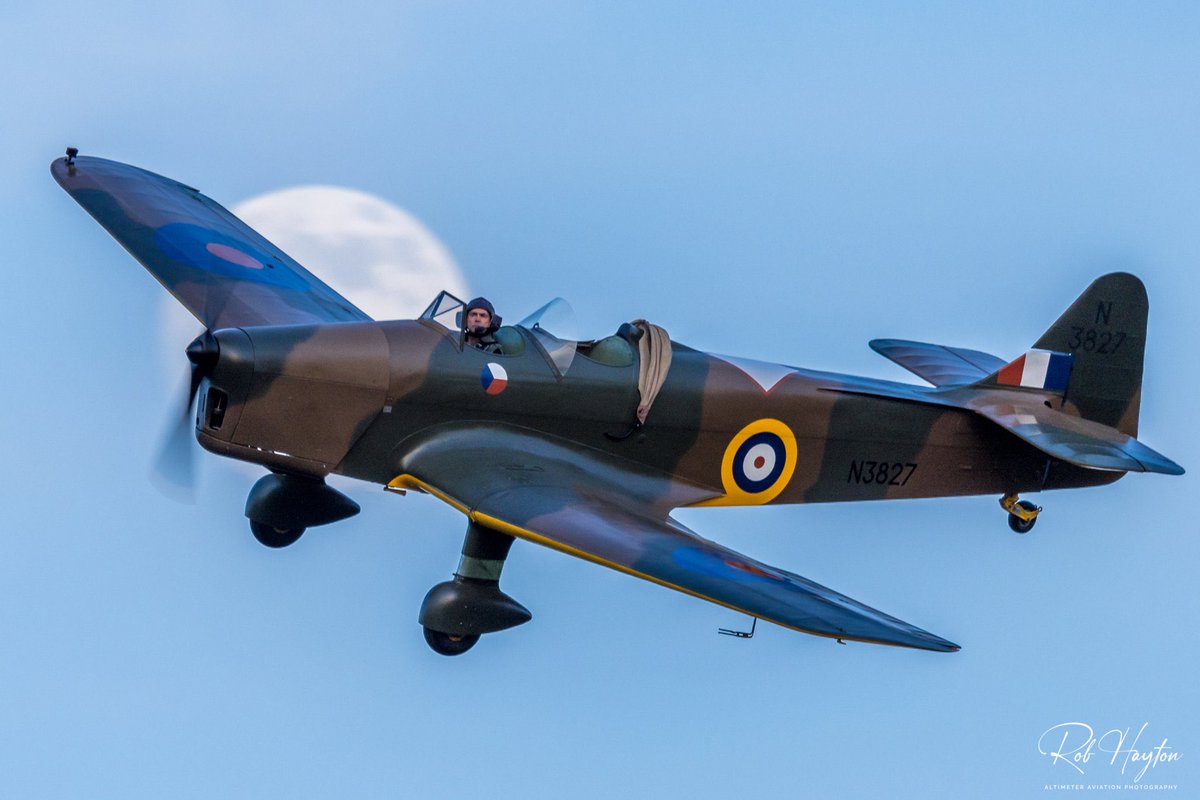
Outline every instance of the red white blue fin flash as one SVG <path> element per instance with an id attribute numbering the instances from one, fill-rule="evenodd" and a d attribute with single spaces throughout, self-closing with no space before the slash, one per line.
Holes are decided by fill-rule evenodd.
<path id="1" fill-rule="evenodd" d="M 1001 385 L 1065 392 L 1069 380 L 1074 358 L 1072 354 L 1038 350 L 1031 350 L 1001 369 L 997 375 L 997 383 Z"/>

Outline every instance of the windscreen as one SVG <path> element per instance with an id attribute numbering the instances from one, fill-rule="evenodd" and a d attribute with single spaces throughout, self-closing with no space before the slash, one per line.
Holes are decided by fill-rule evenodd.
<path id="1" fill-rule="evenodd" d="M 576 354 L 578 335 L 577 319 L 573 309 L 568 302 L 560 297 L 552 300 L 535 311 L 520 322 L 518 326 L 527 329 L 544 351 L 559 377 L 565 376 Z"/>
<path id="2" fill-rule="evenodd" d="M 453 332 L 460 332 L 462 328 L 462 313 L 465 303 L 447 291 L 441 291 L 421 315 L 419 319 L 435 322 Z"/>

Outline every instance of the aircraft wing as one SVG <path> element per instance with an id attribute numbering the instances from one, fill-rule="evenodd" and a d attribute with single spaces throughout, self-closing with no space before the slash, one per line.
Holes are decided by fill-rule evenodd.
<path id="1" fill-rule="evenodd" d="M 371 318 L 344 298 L 215 201 L 181 183 L 141 169 L 105 159 L 81 156 L 57 159 L 50 167 L 55 180 L 170 292 L 209 329 L 271 324 L 302 324 L 367 320 Z"/>
<path id="2" fill-rule="evenodd" d="M 492 425 L 444 428 L 410 450 L 403 463 L 404 472 L 391 485 L 431 492 L 463 511 L 475 522 L 796 630 L 823 636 L 946 652 L 958 650 L 959 646 L 793 573 L 769 566 L 705 539 L 668 516 L 670 508 L 715 496 L 716 492 L 680 482 L 601 453 L 515 429 Z"/>
<path id="3" fill-rule="evenodd" d="M 975 350 L 897 339 L 875 339 L 868 343 L 872 349 L 935 386 L 951 386 L 967 384 L 980 380 L 1006 366 L 1007 362 L 993 355 Z"/>

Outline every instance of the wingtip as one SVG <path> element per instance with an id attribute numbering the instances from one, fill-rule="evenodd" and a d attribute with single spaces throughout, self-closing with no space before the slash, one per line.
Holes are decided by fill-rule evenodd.
<path id="1" fill-rule="evenodd" d="M 920 648 L 938 652 L 956 652 L 961 650 L 961 646 L 933 634 L 923 631 L 922 642 L 919 646 Z"/>
<path id="2" fill-rule="evenodd" d="M 1185 469 L 1180 465 L 1168 458 L 1152 451 L 1153 458 L 1142 457 L 1146 454 L 1139 454 L 1138 460 L 1145 472 L 1150 472 L 1173 476 L 1179 476 L 1185 474 Z"/>
<path id="3" fill-rule="evenodd" d="M 73 147 L 66 148 L 66 154 L 53 160 L 50 165 L 50 170 L 52 175 L 61 186 L 66 187 L 66 182 L 69 178 L 74 176 L 77 164 L 78 149 Z"/>

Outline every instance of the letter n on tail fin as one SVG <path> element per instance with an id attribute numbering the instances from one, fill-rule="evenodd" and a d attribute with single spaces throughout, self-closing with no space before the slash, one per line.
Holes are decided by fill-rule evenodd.
<path id="1" fill-rule="evenodd" d="M 999 386 L 1058 393 L 1065 397 L 1063 411 L 1117 430 L 1131 437 L 1137 435 L 1148 304 L 1145 288 L 1139 278 L 1127 273 L 1112 273 L 1096 279 L 1037 341 L 1032 350 L 974 385 L 982 387 Z"/>
<path id="2" fill-rule="evenodd" d="M 1132 437 L 1137 435 L 1148 306 L 1146 291 L 1140 279 L 1128 273 L 1110 273 L 1095 280 L 1043 335 L 1035 344 L 1035 349 L 1073 355 L 1065 399 L 1069 408 L 1074 405 L 1081 417 L 1115 428 Z"/>

